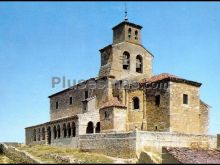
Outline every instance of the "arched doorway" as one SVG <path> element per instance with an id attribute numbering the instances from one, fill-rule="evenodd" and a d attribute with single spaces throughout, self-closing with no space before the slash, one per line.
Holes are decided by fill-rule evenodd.
<path id="1" fill-rule="evenodd" d="M 43 126 L 42 131 L 42 140 L 45 140 L 45 128 Z"/>
<path id="2" fill-rule="evenodd" d="M 96 133 L 100 133 L 100 122 L 97 122 L 95 131 Z"/>
<path id="3" fill-rule="evenodd" d="M 68 137 L 71 137 L 71 127 L 69 122 L 67 125 L 67 129 Z"/>
<path id="4" fill-rule="evenodd" d="M 56 126 L 53 127 L 54 139 L 58 138 L 57 137 L 57 131 Z"/>
<path id="5" fill-rule="evenodd" d="M 58 125 L 57 128 L 57 137 L 60 138 L 60 132 L 61 134 L 60 129 L 60 125 Z"/>
<path id="6" fill-rule="evenodd" d="M 66 138 L 67 134 L 67 130 L 65 122 L 63 125 L 63 137 Z"/>
<path id="7" fill-rule="evenodd" d="M 93 122 L 90 121 L 87 125 L 86 133 L 89 134 L 93 133 L 93 127 L 94 129 Z"/>
<path id="8" fill-rule="evenodd" d="M 75 122 L 72 122 L 72 136 L 75 137 L 76 135 L 76 127 Z"/>
<path id="9" fill-rule="evenodd" d="M 51 128 L 52 127 L 48 126 L 47 131 L 47 140 L 48 144 L 51 144 Z"/>

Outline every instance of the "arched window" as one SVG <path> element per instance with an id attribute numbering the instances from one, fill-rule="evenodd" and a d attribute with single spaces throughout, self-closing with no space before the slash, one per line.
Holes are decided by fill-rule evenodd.
<path id="1" fill-rule="evenodd" d="M 75 122 L 72 122 L 72 136 L 75 137 L 76 135 L 76 127 Z"/>
<path id="2" fill-rule="evenodd" d="M 58 138 L 57 137 L 57 131 L 56 126 L 53 127 L 54 139 Z"/>
<path id="3" fill-rule="evenodd" d="M 35 128 L 33 132 L 33 138 L 35 142 L 37 138 L 36 130 Z"/>
<path id="4" fill-rule="evenodd" d="M 45 140 L 45 128 L 43 126 L 42 131 L 42 140 Z"/>
<path id="5" fill-rule="evenodd" d="M 68 137 L 71 137 L 71 127 L 69 122 L 67 125 L 67 129 Z"/>
<path id="6" fill-rule="evenodd" d="M 130 60 L 130 54 L 129 53 L 125 51 L 123 54 L 123 69 L 125 70 L 129 70 Z"/>
<path id="7" fill-rule="evenodd" d="M 38 141 L 40 141 L 40 136 L 41 138 L 40 133 L 40 127 L 38 130 Z"/>
<path id="8" fill-rule="evenodd" d="M 67 130 L 65 122 L 63 125 L 63 137 L 66 138 L 67 134 Z"/>
<path id="9" fill-rule="evenodd" d="M 100 122 L 97 122 L 95 131 L 96 133 L 100 133 Z"/>
<path id="10" fill-rule="evenodd" d="M 131 36 L 131 28 L 129 28 L 128 31 L 128 37 L 130 40 Z"/>
<path id="11" fill-rule="evenodd" d="M 138 97 L 134 97 L 133 100 L 133 109 L 136 110 L 140 108 L 139 98 Z"/>
<path id="12" fill-rule="evenodd" d="M 94 129 L 93 122 L 89 121 L 91 122 L 88 122 L 87 129 L 86 128 L 86 133 L 89 134 L 93 133 L 93 127 Z"/>
<path id="13" fill-rule="evenodd" d="M 60 129 L 60 125 L 58 125 L 57 128 L 57 136 L 59 139 L 61 134 Z"/>
<path id="14" fill-rule="evenodd" d="M 142 70 L 143 66 L 143 61 L 141 56 L 139 54 L 136 58 L 136 72 L 141 73 L 142 73 L 142 72 L 143 68 Z"/>
<path id="15" fill-rule="evenodd" d="M 138 37 L 138 31 L 136 29 L 135 34 L 135 38 L 137 41 Z"/>

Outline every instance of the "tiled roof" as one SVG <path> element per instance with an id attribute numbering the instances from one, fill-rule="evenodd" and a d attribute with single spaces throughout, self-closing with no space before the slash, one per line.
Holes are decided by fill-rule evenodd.
<path id="1" fill-rule="evenodd" d="M 210 150 L 202 149 L 196 149 L 184 148 L 170 147 L 166 147 L 166 149 L 168 152 L 169 153 L 176 158 L 179 162 L 189 164 L 207 164 L 220 163 L 220 152 L 219 150 L 209 149 Z"/>
<path id="2" fill-rule="evenodd" d="M 126 106 L 119 101 L 117 97 L 113 97 L 113 98 L 103 104 L 100 108 L 101 109 L 107 108 L 110 107 L 115 107 L 126 108 Z"/>
<path id="3" fill-rule="evenodd" d="M 139 82 L 142 84 L 147 83 L 153 83 L 158 81 L 167 80 L 173 81 L 176 82 L 181 82 L 186 83 L 200 87 L 201 85 L 201 83 L 196 82 L 184 79 L 174 75 L 166 73 L 162 73 L 162 74 L 157 75 L 150 77 L 152 78 L 147 79 L 143 79 Z"/>

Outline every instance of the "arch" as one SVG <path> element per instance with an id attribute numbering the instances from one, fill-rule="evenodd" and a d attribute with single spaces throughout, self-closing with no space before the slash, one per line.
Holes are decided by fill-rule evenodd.
<path id="1" fill-rule="evenodd" d="M 89 121 L 91 122 L 88 122 L 87 126 L 86 133 L 89 134 L 93 133 L 93 127 L 94 129 L 93 122 Z"/>
<path id="2" fill-rule="evenodd" d="M 67 125 L 67 131 L 68 137 L 71 137 L 71 127 L 69 122 Z"/>
<path id="3" fill-rule="evenodd" d="M 38 130 L 38 141 L 42 140 L 41 139 L 41 136 L 40 127 Z"/>
<path id="4" fill-rule="evenodd" d="M 136 72 L 138 73 L 142 73 L 143 71 L 143 59 L 141 55 L 137 55 L 136 60 Z"/>
<path id="5" fill-rule="evenodd" d="M 60 130 L 60 125 L 57 125 L 57 138 L 60 138 L 61 133 Z"/>
<path id="6" fill-rule="evenodd" d="M 63 125 L 63 137 L 66 138 L 67 134 L 67 130 L 65 122 Z"/>
<path id="7" fill-rule="evenodd" d="M 136 110 L 140 108 L 140 102 L 138 97 L 134 97 L 133 100 L 133 110 Z"/>
<path id="8" fill-rule="evenodd" d="M 125 70 L 129 70 L 130 66 L 130 56 L 129 52 L 125 51 L 123 54 L 123 69 Z"/>
<path id="9" fill-rule="evenodd" d="M 58 138 L 57 137 L 57 129 L 55 125 L 53 128 L 54 139 Z"/>
<path id="10" fill-rule="evenodd" d="M 138 37 L 138 31 L 136 29 L 135 34 L 135 38 L 137 41 Z"/>
<path id="11" fill-rule="evenodd" d="M 76 135 L 76 127 L 75 122 L 72 122 L 72 136 L 75 137 Z"/>
<path id="12" fill-rule="evenodd" d="M 97 122 L 95 131 L 96 133 L 100 133 L 100 122 Z"/>
<path id="13" fill-rule="evenodd" d="M 45 128 L 43 126 L 42 131 L 42 140 L 45 140 Z"/>
<path id="14" fill-rule="evenodd" d="M 51 127 L 49 125 L 47 128 L 47 140 L 48 144 L 51 144 Z"/>
<path id="15" fill-rule="evenodd" d="M 33 140 L 36 141 L 37 137 L 36 130 L 35 128 L 33 131 Z"/>
<path id="16" fill-rule="evenodd" d="M 128 38 L 131 38 L 131 28 L 129 28 L 128 31 Z"/>

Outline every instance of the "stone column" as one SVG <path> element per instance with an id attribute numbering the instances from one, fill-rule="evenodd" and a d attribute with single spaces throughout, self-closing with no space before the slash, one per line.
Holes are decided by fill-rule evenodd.
<path id="1" fill-rule="evenodd" d="M 217 148 L 220 149 L 220 134 L 217 134 Z"/>

